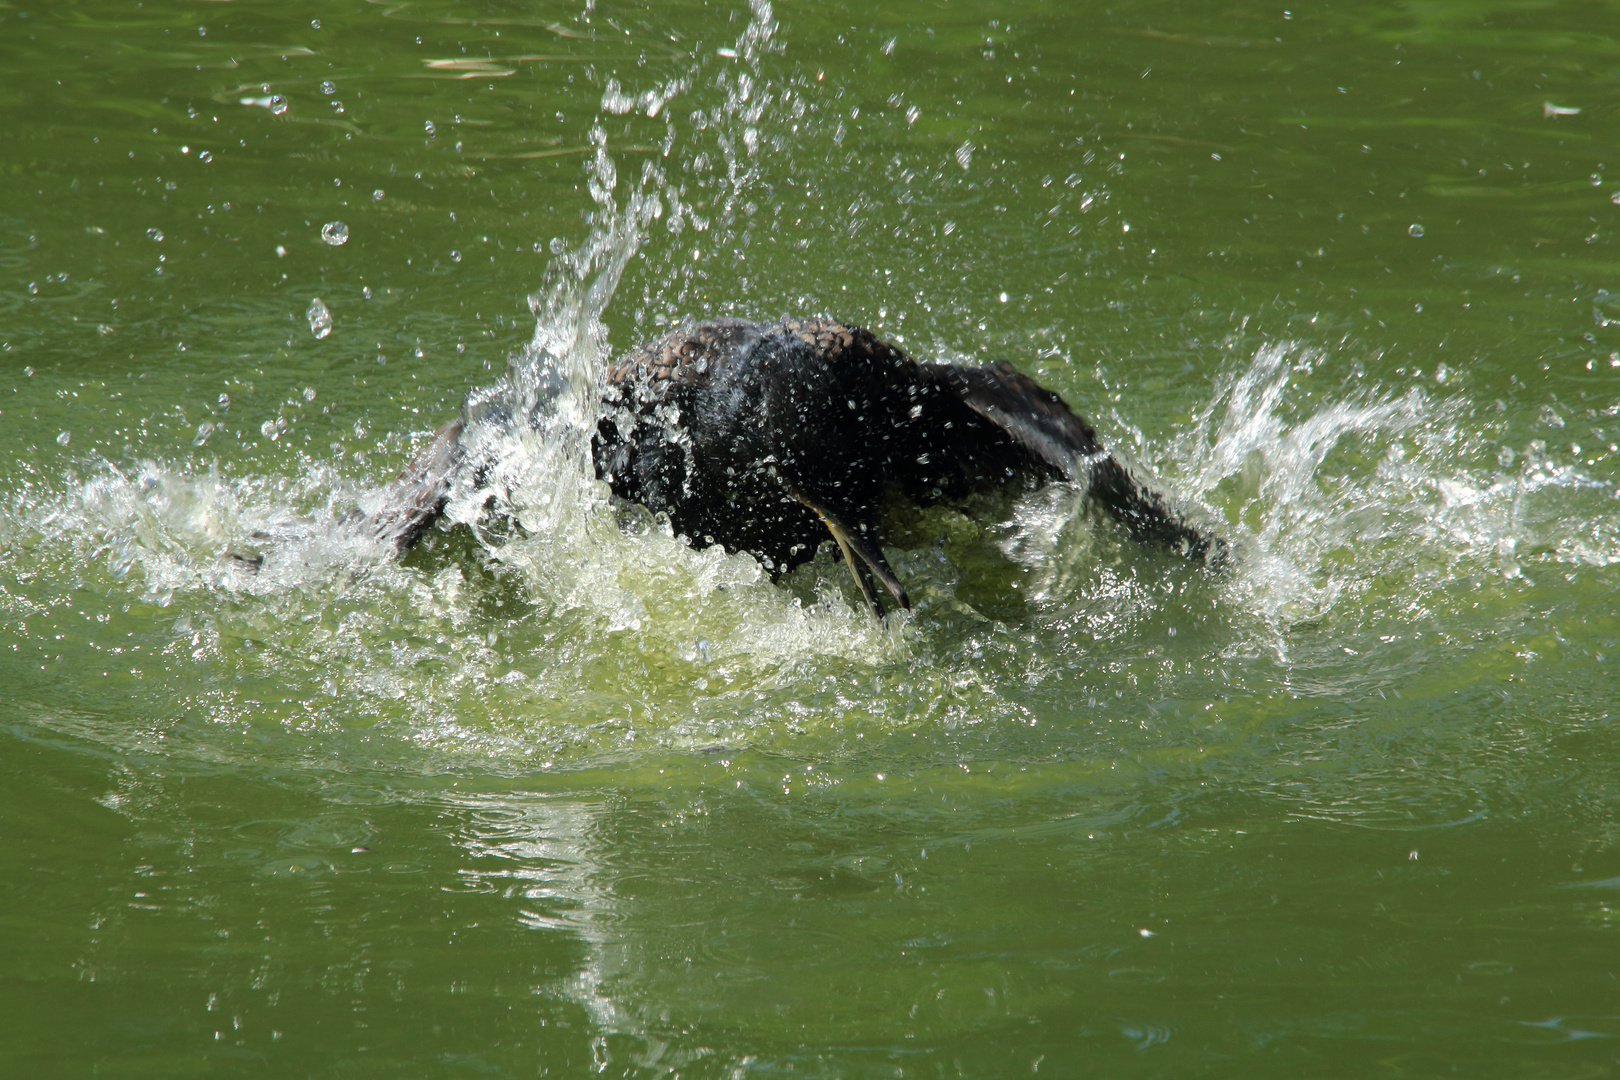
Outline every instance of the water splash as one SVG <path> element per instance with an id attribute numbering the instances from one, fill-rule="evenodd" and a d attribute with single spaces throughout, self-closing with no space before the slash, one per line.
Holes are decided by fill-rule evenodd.
<path id="1" fill-rule="evenodd" d="M 1525 574 L 1526 558 L 1544 564 L 1601 567 L 1620 561 L 1620 527 L 1608 485 L 1554 455 L 1540 438 L 1514 450 L 1502 425 L 1485 419 L 1466 395 L 1410 385 L 1399 390 L 1367 383 L 1359 365 L 1293 341 L 1265 344 L 1221 375 L 1187 427 L 1155 456 L 1168 471 L 1154 482 L 1176 493 L 1193 516 L 1233 542 L 1232 564 L 1209 580 L 1228 631 L 1227 654 L 1241 654 L 1260 646 L 1288 665 L 1290 632 L 1327 621 L 1401 631 L 1448 608 L 1457 581 L 1512 583 Z M 1177 634 L 1176 622 L 1204 620 L 1182 597 L 1200 592 L 1180 569 L 1130 550 L 1076 491 L 1056 485 L 1019 500 L 996 539 L 997 547 L 1026 574 L 1039 619 L 1125 645 L 1145 634 Z M 1123 445 L 1154 451 L 1124 417 L 1115 417 Z"/>
<path id="2" fill-rule="evenodd" d="M 338 510 L 357 493 L 330 469 L 312 462 L 295 477 L 227 477 L 216 463 L 199 473 L 182 464 L 147 459 L 128 468 L 100 459 L 88 479 L 68 474 L 63 491 L 47 492 L 31 485 L 20 492 L 8 543 L 13 558 L 79 578 L 100 568 L 114 592 L 128 588 L 139 602 L 165 608 L 180 598 L 267 596 L 351 578 L 355 568 L 379 561 L 386 552 L 341 528 Z"/>
<path id="3" fill-rule="evenodd" d="M 911 653 L 904 624 L 876 624 L 849 601 L 844 571 L 825 556 L 778 586 L 751 557 L 690 548 L 663 520 L 638 507 L 614 507 L 588 453 L 611 347 L 604 319 L 626 271 L 662 220 L 667 236 L 726 218 L 753 181 L 750 161 L 768 96 L 756 81 L 775 26 L 768 4 L 757 2 L 732 58 L 700 57 L 692 74 L 637 93 L 610 86 L 603 96 L 604 116 L 630 102 L 674 131 L 671 105 L 713 65 L 723 100 L 704 114 L 703 134 L 724 162 L 724 184 L 701 214 L 657 159 L 626 180 L 601 122 L 593 125 L 586 177 L 593 204 L 584 238 L 559 245 L 530 301 L 536 331 L 497 381 L 467 396 L 465 443 L 474 462 L 453 488 L 446 515 L 464 530 L 432 534 L 433 552 L 405 565 L 342 526 L 347 508 L 373 509 L 382 492 L 362 492 L 321 460 L 296 459 L 291 477 L 236 477 L 156 460 L 121 466 L 101 461 L 54 493 L 34 491 L 19 528 L 34 559 L 49 551 L 64 575 L 87 574 L 103 589 L 179 615 L 200 657 L 251 682 L 272 676 L 287 689 L 283 706 L 256 704 L 253 722 L 336 733 L 359 724 L 390 725 L 402 740 L 448 753 L 465 752 L 517 760 L 655 741 L 711 743 L 754 727 L 760 694 L 794 697 L 803 677 L 864 670 Z M 331 332 L 331 312 L 317 299 L 306 314 L 317 337 Z M 246 711 L 227 694 L 215 715 L 242 717 Z M 287 417 L 266 422 L 267 439 L 283 434 Z"/>
<path id="4" fill-rule="evenodd" d="M 819 590 L 810 605 L 766 615 L 780 600 L 753 559 L 712 550 L 697 552 L 670 534 L 668 523 L 635 508 L 615 512 L 594 473 L 589 447 L 600 409 L 605 369 L 613 354 L 603 319 L 627 270 L 662 217 L 670 235 L 679 235 L 688 220 L 701 230 L 709 227 L 656 160 L 645 164 L 633 184 L 624 184 L 600 122 L 589 133 L 594 153 L 587 166 L 587 186 L 595 205 L 586 237 L 577 246 L 557 245 L 541 286 L 528 299 L 537 324 L 532 340 L 512 358 L 503 379 L 468 395 L 466 444 L 480 465 L 476 487 L 469 469 L 451 499 L 448 516 L 479 531 L 482 544 L 507 566 L 520 568 L 549 611 L 594 610 L 605 618 L 607 632 L 649 630 L 649 607 L 700 613 L 688 621 L 705 622 L 704 612 L 729 623 L 739 602 L 758 620 L 751 628 L 712 626 L 704 632 L 716 652 L 728 655 L 787 653 L 862 650 L 892 635 L 853 631 L 840 614 L 828 622 L 826 605 L 842 602 L 832 590 Z M 727 222 L 756 176 L 748 159 L 757 147 L 757 128 L 770 97 L 757 89 L 760 59 L 771 50 L 776 26 L 769 3 L 756 0 L 733 55 L 741 63 L 725 65 L 715 80 L 723 101 L 693 123 L 712 134 L 726 164 L 716 220 Z M 700 69 L 632 95 L 610 79 L 600 105 L 607 115 L 638 110 L 653 119 L 697 81 Z M 521 525 L 521 536 L 498 536 L 480 527 L 491 489 L 500 509 Z M 679 604 L 648 603 L 648 576 L 669 582 Z M 674 120 L 665 118 L 670 142 L 675 138 Z M 827 635 L 834 622 L 842 632 Z"/>
<path id="5" fill-rule="evenodd" d="M 690 71 L 646 87 L 607 83 L 584 174 L 593 204 L 582 239 L 560 242 L 530 303 L 536 330 L 497 381 L 468 395 L 466 442 L 476 462 L 453 490 L 447 516 L 466 528 L 431 535 L 432 551 L 401 564 L 340 528 L 343 511 L 378 499 L 318 460 L 293 460 L 291 477 L 235 477 L 177 462 L 95 463 L 51 492 L 30 488 L 9 525 L 12 559 L 160 610 L 211 672 L 277 683 L 277 704 L 220 694 L 210 715 L 329 734 L 376 726 L 436 754 L 469 753 L 500 761 L 573 760 L 649 745 L 757 744 L 822 725 L 842 731 L 935 724 L 943 730 L 1022 720 L 1040 711 L 1019 699 L 1027 688 L 1092 678 L 1128 687 L 1173 644 L 1197 653 L 1286 655 L 1289 629 L 1322 617 L 1413 619 L 1457 573 L 1509 578 L 1533 559 L 1604 565 L 1620 558 L 1615 515 L 1576 513 L 1558 501 L 1589 481 L 1533 440 L 1502 463 L 1503 438 L 1459 392 L 1331 379 L 1342 358 L 1289 342 L 1273 343 L 1233 361 L 1185 430 L 1167 446 L 1135 436 L 1144 469 L 1159 463 L 1165 483 L 1237 543 L 1233 568 L 1220 578 L 1134 548 L 1092 517 L 1076 492 L 1052 487 L 1018 502 L 1003 530 L 942 509 L 907 550 L 890 553 L 919 602 L 915 619 L 878 625 L 851 603 L 845 573 L 825 555 L 776 585 L 752 558 L 690 548 L 644 508 L 614 506 L 593 471 L 588 449 L 612 345 L 606 324 L 632 268 L 664 292 L 642 297 L 637 324 L 711 313 L 704 268 L 731 251 L 746 251 L 764 164 L 803 117 L 792 79 L 769 79 L 763 65 L 778 48 L 770 5 L 758 2 L 734 49 L 695 58 Z M 623 174 L 607 119 L 664 128 L 663 155 Z M 311 304 L 311 331 L 330 330 L 330 312 Z"/>
<path id="6" fill-rule="evenodd" d="M 1472 402 L 1462 394 L 1442 396 L 1417 384 L 1401 390 L 1365 385 L 1357 366 L 1291 341 L 1261 346 L 1246 366 L 1222 378 L 1168 456 L 1182 464 L 1180 483 L 1211 512 L 1225 519 L 1236 540 L 1239 568 L 1233 576 L 1235 599 L 1273 627 L 1326 616 L 1342 605 L 1359 612 L 1362 600 L 1388 605 L 1388 582 L 1403 579 L 1408 602 L 1440 582 L 1477 575 L 1516 578 L 1525 549 L 1542 549 L 1549 558 L 1601 564 L 1620 556 L 1620 548 L 1595 549 L 1592 545 L 1559 546 L 1551 539 L 1574 525 L 1545 493 L 1591 491 L 1602 488 L 1573 464 L 1554 463 L 1544 443 L 1533 439 L 1518 453 L 1500 441 L 1507 433 L 1478 416 Z M 1336 367 L 1348 376 L 1325 394 L 1318 385 Z"/>

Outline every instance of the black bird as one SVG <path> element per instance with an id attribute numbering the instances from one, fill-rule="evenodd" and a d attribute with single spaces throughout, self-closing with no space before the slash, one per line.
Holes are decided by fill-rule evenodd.
<path id="1" fill-rule="evenodd" d="M 700 548 L 715 544 L 752 554 L 778 576 L 809 560 L 830 533 L 873 612 L 883 614 L 877 581 L 905 608 L 910 599 L 882 553 L 877 526 L 886 503 L 896 498 L 924 506 L 986 492 L 1061 480 L 1081 486 L 1138 541 L 1163 544 L 1193 559 L 1219 561 L 1226 547 L 1185 522 L 1163 495 L 1143 485 L 1099 443 L 1092 428 L 1056 395 L 1002 361 L 981 367 L 916 362 L 866 329 L 817 318 L 789 318 L 770 324 L 727 319 L 699 323 L 637 348 L 610 366 L 592 448 L 596 473 L 620 497 L 668 514 L 674 530 Z M 467 465 L 460 419 L 446 425 L 391 486 L 383 511 L 362 519 L 365 531 L 403 551 L 418 539 L 443 510 L 454 474 Z"/>

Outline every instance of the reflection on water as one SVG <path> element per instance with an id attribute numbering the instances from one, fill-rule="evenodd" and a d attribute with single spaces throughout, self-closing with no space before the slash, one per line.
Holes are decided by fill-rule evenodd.
<path id="1" fill-rule="evenodd" d="M 493 860 L 500 869 L 475 868 L 463 870 L 455 887 L 466 891 L 497 891 L 503 898 L 516 901 L 515 918 L 525 929 L 566 933 L 586 946 L 583 961 L 561 984 L 543 989 L 583 1005 L 597 1030 L 592 1045 L 601 1061 L 606 1035 L 638 1033 L 638 1026 L 609 995 L 621 945 L 616 903 L 596 849 L 602 841 L 601 825 L 591 807 L 574 801 L 535 796 L 501 797 L 477 796 L 449 800 L 464 824 L 458 839 L 469 856 L 481 863 Z"/>

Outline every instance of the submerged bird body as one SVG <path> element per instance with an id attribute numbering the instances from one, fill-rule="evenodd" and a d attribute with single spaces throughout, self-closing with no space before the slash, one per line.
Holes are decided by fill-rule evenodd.
<path id="1" fill-rule="evenodd" d="M 1161 542 L 1199 559 L 1210 553 L 1213 544 L 1106 452 L 1090 427 L 1057 396 L 1003 362 L 983 367 L 918 363 L 866 330 L 826 320 L 789 318 L 773 324 L 719 319 L 679 330 L 624 355 L 609 368 L 592 448 L 595 470 L 617 496 L 667 514 L 674 530 L 699 547 L 714 544 L 753 554 L 777 575 L 809 560 L 830 533 L 869 605 L 881 613 L 878 581 L 905 607 L 908 596 L 882 554 L 877 525 L 891 498 L 923 506 L 984 492 L 1062 480 L 1085 487 L 1137 540 Z M 383 510 L 367 519 L 371 533 L 404 549 L 417 539 L 443 507 L 454 472 L 463 466 L 460 420 L 446 426 L 396 482 Z"/>

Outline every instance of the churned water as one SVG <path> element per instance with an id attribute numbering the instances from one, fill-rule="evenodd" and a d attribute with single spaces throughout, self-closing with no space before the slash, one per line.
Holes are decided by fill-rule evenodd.
<path id="1" fill-rule="evenodd" d="M 181 13 L 97 7 L 0 12 L 14 148 L 0 218 L 0 433 L 7 498 L 0 528 L 4 912 L 0 1054 L 30 1074 L 586 1075 L 1601 1075 L 1620 1068 L 1614 933 L 1620 371 L 1611 234 L 1618 213 L 1609 8 L 1049 11 L 1040 5 L 806 9 L 755 2 L 550 10 L 435 4 Z M 895 515 L 884 532 L 914 610 L 874 621 L 827 550 L 779 583 L 749 556 L 695 549 L 644 508 L 616 503 L 592 473 L 588 448 L 606 363 L 668 327 L 715 314 L 769 319 L 797 311 L 865 323 L 921 360 L 1009 360 L 1057 390 L 1233 550 L 1218 572 L 1133 545 L 1071 489 Z M 490 474 L 453 490 L 446 522 L 402 560 L 341 525 L 458 412 Z"/>

